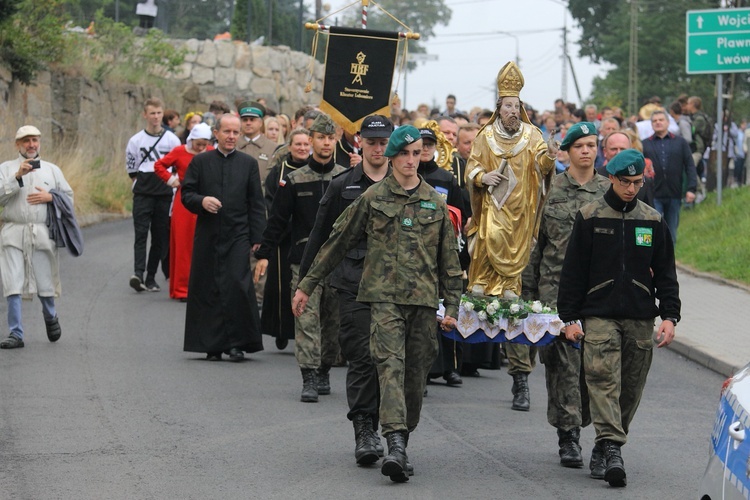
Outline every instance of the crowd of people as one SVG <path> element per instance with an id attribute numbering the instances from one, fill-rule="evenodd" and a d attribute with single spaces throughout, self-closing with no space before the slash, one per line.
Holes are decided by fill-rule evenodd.
<path id="1" fill-rule="evenodd" d="M 423 105 L 408 113 L 395 98 L 390 117 L 372 114 L 360 121 L 358 134 L 346 133 L 331 117 L 308 105 L 289 117 L 274 112 L 261 100 L 238 99 L 232 107 L 215 100 L 206 112 L 178 113 L 152 97 L 143 104 L 144 128 L 131 138 L 126 149 L 126 170 L 133 184 L 134 265 L 129 284 L 136 292 L 159 292 L 158 269 L 169 282 L 169 297 L 187 303 L 183 350 L 205 354 L 207 360 L 241 362 L 246 354 L 263 350 L 262 334 L 271 335 L 280 350 L 292 340 L 302 379 L 301 402 L 316 403 L 332 391 L 329 374 L 332 366 L 346 366 L 347 417 L 354 426 L 356 463 L 367 466 L 382 458 L 381 472 L 395 482 L 407 482 L 415 470 L 405 451 L 419 420 L 428 381 L 442 378 L 448 386 L 460 387 L 466 377 L 480 376 L 479 370 L 507 365 L 512 380 L 512 410 L 529 411 L 531 401 L 528 379 L 538 356 L 545 365 L 548 421 L 557 431 L 560 462 L 564 467 L 583 467 L 580 428 L 593 422 L 596 437 L 589 464 L 591 476 L 624 487 L 626 476 L 621 451 L 640 400 L 652 357 L 654 318 L 662 317 L 655 333 L 659 348 L 670 343 L 681 314 L 674 260 L 680 210 L 712 186 L 710 160 L 719 129 L 703 111 L 701 98 L 682 96 L 666 108 L 654 97 L 634 117 L 624 118 L 620 109 L 585 105 L 581 110 L 558 99 L 553 109 L 538 113 L 519 99 L 524 77 L 512 62 L 498 73 L 498 99 L 493 109 L 458 110 L 455 96 L 449 94 L 443 111 Z M 76 241 L 30 247 L 13 243 L 29 230 L 54 236 L 45 223 L 48 207 L 72 206 L 72 193 L 59 168 L 39 159 L 39 130 L 26 125 L 15 135 L 20 158 L 0 165 L 4 209 L 0 266 L 11 334 L 0 343 L 2 349 L 24 348 L 19 298 L 35 292 L 40 297 L 49 341 L 57 341 L 61 333 L 53 298 L 58 295 L 57 246 L 79 247 Z M 546 346 L 504 343 L 464 344 L 441 334 L 457 328 L 462 294 L 539 301 L 558 310 L 562 335 Z M 750 131 L 725 120 L 723 142 L 727 186 L 744 184 Z M 13 226 L 22 214 L 33 214 L 34 224 Z M 387 455 L 377 430 L 387 439 Z M 445 314 L 435 315 L 440 300 Z"/>
<path id="2" fill-rule="evenodd" d="M 711 143 L 704 128 L 713 128 L 697 97 L 681 100 L 667 110 L 652 101 L 627 120 L 618 108 L 576 107 L 557 99 L 552 110 L 538 113 L 519 100 L 523 80 L 516 66 L 505 66 L 498 78 L 499 98 L 494 110 L 475 108 L 466 114 L 456 108 L 456 96 L 448 95 L 444 111 L 421 105 L 407 113 L 394 98 L 391 117 L 366 116 L 357 135 L 348 134 L 327 115 L 310 106 L 299 109 L 292 118 L 270 111 L 262 101 L 237 100 L 234 112 L 223 102 L 213 102 L 207 112 L 188 112 L 184 119 L 154 98 L 144 104 L 145 127 L 129 142 L 127 164 L 134 188 L 134 272 L 129 285 L 138 292 L 161 290 L 155 279 L 160 262 L 172 298 L 187 302 L 184 351 L 205 353 L 208 360 L 243 361 L 245 354 L 263 350 L 261 334 L 271 335 L 281 350 L 292 340 L 302 379 L 301 402 L 317 402 L 331 392 L 330 367 L 346 365 L 347 418 L 354 423 L 356 463 L 370 465 L 383 457 L 381 472 L 397 482 L 408 481 L 414 470 L 405 453 L 410 434 L 416 428 L 427 382 L 442 377 L 447 385 L 461 387 L 465 377 L 506 364 L 513 379 L 512 410 L 530 410 L 528 378 L 538 356 L 545 364 L 549 423 L 557 429 L 561 465 L 582 468 L 580 429 L 593 421 L 598 433 L 589 464 L 593 476 L 620 487 L 626 483 L 621 451 L 645 381 L 632 373 L 651 364 L 642 347 L 650 341 L 654 317 L 660 315 L 659 346 L 670 343 L 679 314 L 673 251 L 681 206 L 694 202 L 702 177 Z M 650 249 L 640 260 L 624 256 L 637 284 L 664 304 L 624 303 L 638 310 L 593 309 L 604 318 L 601 326 L 593 320 L 586 297 L 558 304 L 558 289 L 575 286 L 588 272 L 600 280 L 603 270 L 583 269 L 565 277 L 575 260 L 565 250 L 582 229 L 581 209 L 602 199 L 605 205 L 590 215 L 596 220 L 610 207 L 630 213 L 640 244 Z M 534 299 L 559 309 L 565 328 L 559 341 L 539 348 L 521 343 L 464 345 L 439 333 L 456 327 L 461 292 Z M 600 347 L 613 342 L 622 373 L 598 373 L 602 360 L 615 354 L 577 348 L 592 337 Z M 623 381 L 623 397 L 604 388 L 614 378 Z M 606 290 L 600 305 L 616 294 L 632 296 L 632 290 Z M 437 299 L 443 299 L 446 315 L 436 323 Z M 387 456 L 378 434 L 379 427 L 388 443 Z M 152 240 L 147 259 L 146 243 L 149 230 Z"/>

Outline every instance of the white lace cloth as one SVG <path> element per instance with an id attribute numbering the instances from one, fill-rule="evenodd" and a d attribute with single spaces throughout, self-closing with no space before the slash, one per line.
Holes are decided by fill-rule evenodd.
<path id="1" fill-rule="evenodd" d="M 547 334 L 559 336 L 564 324 L 556 314 L 529 314 L 526 318 L 514 320 L 512 319 L 500 318 L 498 324 L 493 324 L 486 320 L 481 320 L 476 311 L 468 311 L 460 306 L 456 329 L 463 338 L 467 338 L 481 329 L 490 340 L 501 334 L 505 335 L 506 340 L 511 341 L 522 334 L 532 343 L 537 343 Z M 442 318 L 445 312 L 442 304 L 438 311 L 438 317 Z"/>

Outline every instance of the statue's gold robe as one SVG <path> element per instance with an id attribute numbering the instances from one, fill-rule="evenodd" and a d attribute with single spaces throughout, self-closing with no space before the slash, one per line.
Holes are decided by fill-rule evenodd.
<path id="1" fill-rule="evenodd" d="M 499 119 L 484 126 L 476 138 L 466 168 L 466 185 L 470 191 L 472 210 L 472 219 L 467 229 L 471 259 L 468 290 L 475 290 L 477 285 L 483 289 L 485 295 L 500 296 L 507 290 L 521 296 L 521 273 L 528 263 L 532 246 L 538 227 L 538 215 L 543 199 L 545 181 L 550 179 L 554 172 L 555 160 L 547 155 L 547 146 L 539 129 L 522 121 L 519 131 L 511 136 L 501 127 Z M 507 180 L 503 180 L 500 185 L 490 188 L 482 183 L 482 175 L 500 168 Z"/>

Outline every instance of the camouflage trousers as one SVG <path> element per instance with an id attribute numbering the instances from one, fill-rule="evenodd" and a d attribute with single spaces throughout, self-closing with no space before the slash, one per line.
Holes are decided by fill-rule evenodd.
<path id="1" fill-rule="evenodd" d="M 596 431 L 596 442 L 611 440 L 622 444 L 626 443 L 630 424 L 639 405 L 653 356 L 653 320 L 613 319 L 590 317 L 585 320 L 584 349 L 583 353 L 585 378 L 589 393 L 591 417 Z"/>
<path id="2" fill-rule="evenodd" d="M 535 360 L 537 351 L 537 347 L 523 344 L 509 342 L 505 342 L 503 345 L 508 358 L 509 365 L 507 374 L 512 375 L 524 373 L 529 374 L 535 366 Z"/>
<path id="3" fill-rule="evenodd" d="M 377 370 L 380 389 L 380 401 L 379 414 L 383 435 L 398 431 L 414 431 L 419 421 L 425 385 L 430 368 L 438 353 L 438 342 L 436 334 L 436 312 L 434 308 L 419 306 L 410 306 L 387 303 L 371 303 L 371 329 L 370 346 L 371 354 Z"/>
<path id="4" fill-rule="evenodd" d="M 538 348 L 541 361 L 544 365 L 547 391 L 547 417 L 549 424 L 558 429 L 565 431 L 580 427 L 584 427 L 592 423 L 589 409 L 588 392 L 584 377 L 582 353 L 583 344 L 579 350 L 561 338 L 549 344 Z"/>
<path id="5" fill-rule="evenodd" d="M 317 286 L 310 296 L 302 315 L 295 318 L 295 357 L 301 369 L 317 369 L 322 365 L 330 367 L 335 361 L 340 349 L 338 340 L 339 332 L 339 311 L 338 294 L 330 285 L 328 277 L 321 285 Z M 299 278 L 299 264 L 291 264 L 290 267 L 292 272 L 291 291 L 293 298 Z"/>

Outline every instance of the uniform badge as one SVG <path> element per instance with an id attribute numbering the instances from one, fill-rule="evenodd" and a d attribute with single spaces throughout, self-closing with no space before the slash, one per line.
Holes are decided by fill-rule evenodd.
<path id="1" fill-rule="evenodd" d="M 653 232 L 652 228 L 636 227 L 635 230 L 635 240 L 636 246 L 640 246 L 651 247 L 653 240 Z"/>
<path id="2" fill-rule="evenodd" d="M 411 218 L 407 217 L 405 217 L 402 222 L 402 225 L 406 227 L 411 227 L 413 226 L 413 222 Z"/>
<path id="3" fill-rule="evenodd" d="M 447 200 L 448 192 L 449 191 L 445 188 L 440 186 L 436 186 L 435 189 L 441 196 L 444 200 Z"/>
<path id="4" fill-rule="evenodd" d="M 264 153 L 262 153 L 259 155 L 259 159 L 262 160 L 268 160 L 268 156 Z"/>
<path id="5" fill-rule="evenodd" d="M 589 130 L 587 126 L 582 124 L 581 129 L 584 134 L 589 134 Z"/>
<path id="6" fill-rule="evenodd" d="M 420 207 L 423 208 L 432 210 L 436 210 L 436 204 L 433 202 L 425 201 L 421 201 L 420 203 Z"/>

